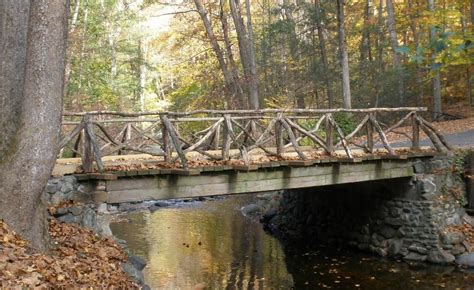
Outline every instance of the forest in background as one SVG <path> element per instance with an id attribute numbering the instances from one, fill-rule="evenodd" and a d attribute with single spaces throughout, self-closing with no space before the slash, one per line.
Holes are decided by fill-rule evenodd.
<path id="1" fill-rule="evenodd" d="M 167 0 L 76 0 L 71 3 L 69 34 L 69 46 L 66 69 L 65 111 L 106 110 L 134 111 L 167 110 L 266 108 L 270 107 L 293 108 L 427 106 L 437 118 L 437 112 L 468 116 L 473 105 L 474 43 L 474 0 L 228 0 Z"/>

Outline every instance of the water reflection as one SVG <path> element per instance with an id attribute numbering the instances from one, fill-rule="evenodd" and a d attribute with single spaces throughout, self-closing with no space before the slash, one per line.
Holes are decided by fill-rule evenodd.
<path id="1" fill-rule="evenodd" d="M 474 274 L 462 272 L 455 267 L 437 267 L 426 264 L 409 264 L 401 262 L 383 260 L 373 256 L 327 248 L 317 248 L 309 241 L 305 241 L 301 244 L 293 243 L 289 244 L 284 252 L 279 241 L 264 232 L 261 225 L 243 216 L 238 208 L 251 202 L 252 196 L 237 196 L 221 200 L 178 204 L 172 207 L 160 209 L 153 213 L 146 212 L 129 214 L 130 222 L 124 222 L 112 225 L 112 230 L 118 237 L 126 240 L 131 252 L 144 258 L 148 263 L 144 272 L 147 283 L 154 289 L 236 289 L 289 289 L 293 287 L 297 289 L 429 289 L 474 289 Z M 303 250 L 309 246 L 309 250 Z"/>
<path id="2" fill-rule="evenodd" d="M 112 230 L 118 237 L 126 240 L 131 251 L 147 260 L 148 264 L 144 272 L 147 283 L 154 289 L 191 289 L 202 286 L 212 289 L 240 289 L 253 288 L 260 289 L 291 288 L 292 280 L 286 268 L 285 257 L 280 243 L 274 238 L 264 233 L 260 224 L 243 217 L 238 209 L 249 202 L 252 197 L 242 196 L 229 199 L 196 203 L 189 205 L 161 209 L 153 213 L 146 212 L 130 214 L 130 222 L 112 225 Z"/>

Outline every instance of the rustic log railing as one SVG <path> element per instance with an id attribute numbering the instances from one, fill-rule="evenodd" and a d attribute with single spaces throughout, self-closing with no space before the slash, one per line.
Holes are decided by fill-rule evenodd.
<path id="1" fill-rule="evenodd" d="M 200 110 L 188 112 L 153 112 L 131 113 L 108 111 L 97 111 L 81 113 L 64 112 L 62 136 L 59 146 L 63 156 L 67 151 L 72 157 L 81 156 L 84 173 L 94 171 L 93 161 L 100 172 L 104 168 L 102 157 L 106 156 L 143 153 L 163 157 L 165 162 L 172 163 L 179 161 L 182 167 L 189 168 L 189 152 L 196 152 L 209 160 L 220 160 L 241 159 L 247 166 L 251 161 L 249 155 L 252 150 L 258 149 L 267 155 L 282 159 L 291 147 L 301 161 L 309 159 L 308 152 L 303 150 L 303 146 L 308 146 L 326 155 L 334 155 L 336 151 L 342 149 L 347 158 L 353 158 L 355 149 L 362 149 L 368 153 L 373 153 L 375 148 L 384 149 L 389 155 L 395 155 L 396 151 L 387 138 L 388 133 L 401 134 L 410 142 L 413 150 L 420 149 L 420 128 L 431 141 L 435 149 L 441 152 L 450 150 L 450 146 L 436 128 L 419 115 L 427 109 L 407 107 L 403 108 L 335 109 L 302 109 L 280 110 L 276 109 L 254 110 Z M 405 130 L 397 131 L 402 126 Z"/>

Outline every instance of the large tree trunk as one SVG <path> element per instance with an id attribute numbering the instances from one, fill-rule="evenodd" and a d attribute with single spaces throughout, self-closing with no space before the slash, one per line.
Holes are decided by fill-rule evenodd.
<path id="1" fill-rule="evenodd" d="M 338 31 L 338 35 L 340 54 L 342 70 L 343 99 L 344 103 L 344 108 L 351 108 L 351 96 L 350 85 L 349 66 L 348 59 L 347 46 L 345 38 L 345 30 L 344 25 L 345 27 L 344 12 L 344 0 L 337 0 L 337 9 Z"/>
<path id="2" fill-rule="evenodd" d="M 69 1 L 59 0 L 8 0 L 0 2 L 0 44 L 3 53 L 0 65 L 0 128 L 4 129 L 0 144 L 0 214 L 0 218 L 5 220 L 15 231 L 30 241 L 33 246 L 42 249 L 46 247 L 46 211 L 40 197 L 54 166 L 57 152 L 56 148 L 60 129 L 65 60 L 67 29 L 67 16 L 69 9 Z"/>
<path id="3" fill-rule="evenodd" d="M 403 73 L 402 69 L 400 56 L 397 51 L 399 47 L 395 21 L 395 15 L 393 1 L 391 0 L 386 0 L 387 12 L 387 24 L 389 32 L 391 47 L 392 45 L 393 61 L 394 67 L 396 72 L 398 93 L 399 99 L 399 105 L 402 106 L 404 105 L 404 92 Z"/>
<path id="4" fill-rule="evenodd" d="M 326 45 L 325 28 L 322 21 L 321 9 L 320 0 L 314 0 L 317 27 L 318 33 L 319 45 L 323 67 L 324 72 L 329 72 L 328 56 L 327 55 Z M 329 73 L 324 73 L 324 80 L 326 84 L 326 88 L 328 101 L 328 107 L 333 109 L 334 105 L 334 96 L 331 82 Z"/>

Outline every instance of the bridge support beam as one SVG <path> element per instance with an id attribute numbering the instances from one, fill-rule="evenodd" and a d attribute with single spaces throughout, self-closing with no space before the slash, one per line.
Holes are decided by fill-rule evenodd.
<path id="1" fill-rule="evenodd" d="M 337 184 L 353 183 L 366 181 L 410 177 L 414 174 L 411 162 L 404 160 L 378 160 L 356 163 L 344 163 L 320 164 L 296 167 L 284 166 L 273 168 L 262 168 L 252 171 L 239 171 L 232 167 L 228 170 L 216 172 L 201 172 L 194 176 L 162 174 L 145 176 L 123 177 L 104 181 L 105 185 L 96 191 L 97 199 L 109 203 L 116 203 L 163 199 L 187 198 L 204 196 L 237 194 L 299 188 L 323 186 Z"/>

